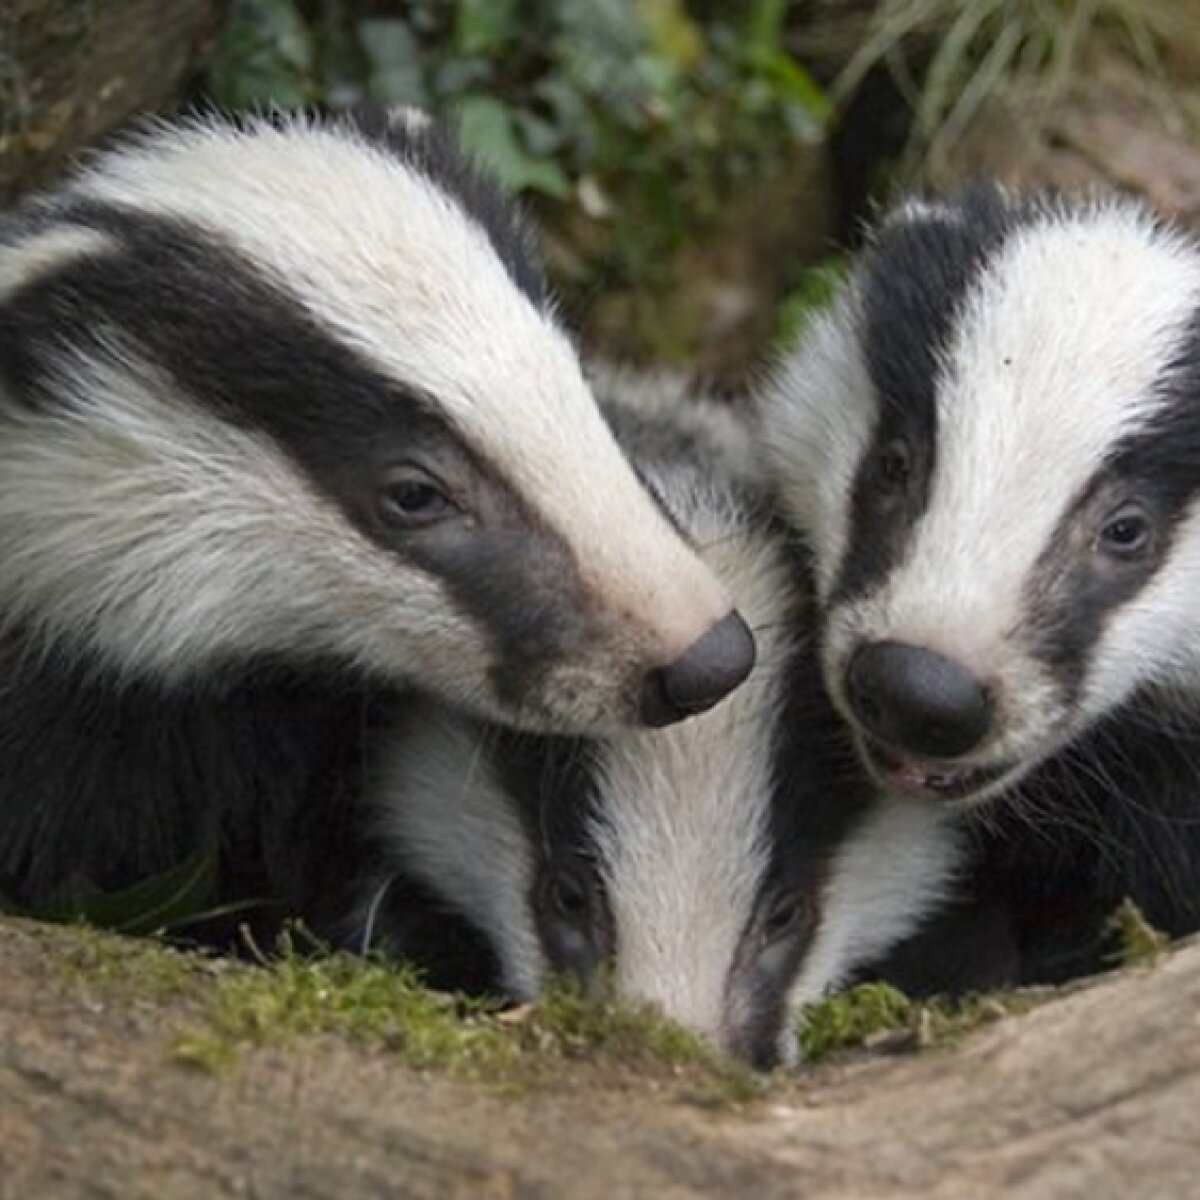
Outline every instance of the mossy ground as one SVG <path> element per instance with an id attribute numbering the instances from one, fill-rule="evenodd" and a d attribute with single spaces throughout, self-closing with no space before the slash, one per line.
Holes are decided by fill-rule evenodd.
<path id="1" fill-rule="evenodd" d="M 567 984 L 551 988 L 537 1004 L 511 1009 L 427 989 L 413 971 L 394 964 L 339 954 L 304 954 L 287 945 L 263 965 L 233 964 L 217 976 L 192 1021 L 177 1037 L 171 1050 L 177 1060 L 212 1072 L 234 1068 L 241 1054 L 260 1046 L 284 1046 L 301 1037 L 333 1036 L 371 1051 L 394 1055 L 411 1068 L 509 1088 L 563 1083 L 576 1069 L 601 1074 L 606 1084 L 666 1085 L 677 1097 L 699 1105 L 729 1107 L 761 1095 L 762 1085 L 745 1069 L 721 1060 L 701 1038 L 643 1007 L 589 999 Z"/>
<path id="2" fill-rule="evenodd" d="M 515 1010 L 427 989 L 412 970 L 382 961 L 297 949 L 299 942 L 287 941 L 259 964 L 218 959 L 82 927 L 29 926 L 54 945 L 56 969 L 73 985 L 130 1000 L 183 999 L 181 1024 L 170 1047 L 173 1059 L 211 1072 L 234 1068 L 243 1053 L 262 1046 L 282 1047 L 304 1037 L 334 1037 L 373 1052 L 395 1055 L 410 1068 L 507 1088 L 567 1084 L 576 1077 L 591 1084 L 666 1088 L 679 1099 L 710 1107 L 738 1107 L 787 1085 L 783 1072 L 767 1080 L 720 1058 L 699 1036 L 640 1006 L 593 999 L 564 984 L 551 989 L 536 1003 Z M 1028 1010 L 1054 992 L 1048 989 L 995 993 L 956 1001 L 917 1001 L 884 984 L 863 984 L 807 1008 L 796 1028 L 803 1061 L 814 1064 L 836 1053 L 859 1049 L 914 1050 L 953 1042 L 984 1024 Z M 1128 901 L 1113 916 L 1121 966 L 1154 962 L 1166 952 L 1166 941 Z"/>
<path id="3" fill-rule="evenodd" d="M 838 1051 L 860 1048 L 898 1050 L 914 1050 L 953 1042 L 977 1028 L 1001 1018 L 1029 1010 L 1043 993 L 1031 990 L 994 993 L 955 1000 L 915 1000 L 887 984 L 862 984 L 808 1007 L 800 1022 L 798 1035 L 805 1062 L 818 1062 Z"/>
<path id="4" fill-rule="evenodd" d="M 919 1049 L 955 1041 L 979 1027 L 1004 1017 L 1023 1013 L 1055 994 L 1055 988 L 1029 988 L 970 996 L 957 1000 L 915 1000 L 887 984 L 871 983 L 856 986 L 808 1007 L 800 1020 L 797 1034 L 805 1062 L 815 1063 L 838 1051 L 858 1048 Z M 1117 907 L 1107 925 L 1116 943 L 1111 965 L 1122 969 L 1156 963 L 1169 951 L 1170 939 L 1152 925 L 1134 902 L 1127 898 Z"/>

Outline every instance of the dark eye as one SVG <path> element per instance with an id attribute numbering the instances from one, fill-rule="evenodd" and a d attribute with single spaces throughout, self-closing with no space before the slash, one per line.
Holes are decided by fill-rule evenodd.
<path id="1" fill-rule="evenodd" d="M 1127 504 L 1109 516 L 1100 530 L 1099 547 L 1108 556 L 1124 560 L 1135 560 L 1143 557 L 1152 549 L 1154 538 L 1154 528 L 1150 516 L 1139 504 Z"/>
<path id="2" fill-rule="evenodd" d="M 762 938 L 765 943 L 772 942 L 792 933 L 804 918 L 806 908 L 801 897 L 794 893 L 784 893 L 777 897 L 768 911 L 762 925 Z"/>
<path id="3" fill-rule="evenodd" d="M 548 876 L 543 887 L 543 903 L 549 914 L 573 925 L 580 925 L 589 919 L 592 903 L 591 888 L 579 872 L 568 870 L 559 870 Z"/>
<path id="4" fill-rule="evenodd" d="M 907 444 L 902 438 L 894 438 L 883 445 L 877 453 L 874 472 L 877 484 L 884 491 L 890 493 L 901 493 L 908 487 L 911 475 L 911 454 Z"/>
<path id="5" fill-rule="evenodd" d="M 389 479 L 381 490 L 379 502 L 381 515 L 389 524 L 402 527 L 418 527 L 436 522 L 456 511 L 456 506 L 439 485 L 423 472 L 414 469 L 396 474 Z"/>

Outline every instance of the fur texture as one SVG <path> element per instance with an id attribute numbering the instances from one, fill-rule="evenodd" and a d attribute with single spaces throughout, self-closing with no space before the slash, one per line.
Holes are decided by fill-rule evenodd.
<path id="1" fill-rule="evenodd" d="M 879 803 L 856 769 L 843 728 L 824 697 L 808 636 L 809 609 L 793 547 L 773 524 L 750 481 L 750 431 L 726 410 L 670 393 L 674 385 L 611 383 L 608 413 L 635 466 L 731 592 L 757 634 L 760 657 L 748 682 L 719 707 L 679 726 L 589 742 L 515 735 L 430 706 L 411 716 L 384 745 L 371 802 L 378 867 L 362 886 L 350 938 L 358 944 L 370 911 L 374 944 L 425 963 L 440 982 L 461 983 L 447 959 L 470 931 L 483 934 L 499 974 L 494 982 L 515 997 L 532 997 L 552 972 L 568 971 L 590 984 L 606 966 L 619 994 L 652 1003 L 726 1050 L 763 1066 L 795 1056 L 794 1017 L 799 1007 L 842 981 L 855 966 L 903 937 L 940 898 L 955 867 L 955 838 L 935 809 L 903 800 Z M 412 885 L 442 909 L 423 929 L 413 920 Z M 373 901 L 394 885 L 405 900 Z M 457 915 L 459 934 L 447 933 L 446 911 Z"/>
<path id="2" fill-rule="evenodd" d="M 1200 814 L 1196 778 L 1200 552 L 1200 250 L 1131 202 L 1013 198 L 985 186 L 950 201 L 907 202 L 885 220 L 835 305 L 783 364 L 762 402 L 762 417 L 785 513 L 812 544 L 821 609 L 822 661 L 830 693 L 855 730 L 861 756 L 878 780 L 897 793 L 962 809 L 995 799 L 976 816 L 965 815 L 981 861 L 975 887 L 952 918 L 965 929 L 974 911 L 997 946 L 993 960 L 979 965 L 979 980 L 1055 978 L 1100 965 L 1105 947 L 1104 920 L 1123 895 L 1131 894 L 1155 921 L 1176 934 L 1200 925 Z M 965 751 L 938 758 L 882 735 L 876 698 L 854 699 L 854 664 L 871 647 L 909 646 L 975 682 L 987 712 L 983 735 Z M 946 941 L 929 940 L 931 982 L 958 964 Z"/>
<path id="3" fill-rule="evenodd" d="M 645 682 L 730 612 L 727 596 L 638 483 L 597 410 L 570 341 L 556 323 L 524 225 L 498 192 L 423 115 L 401 112 L 330 120 L 195 121 L 151 127 L 95 159 L 55 193 L 30 200 L 0 226 L 0 884 L 31 902 L 75 872 L 112 887 L 170 868 L 196 844 L 251 843 L 255 857 L 283 864 L 285 849 L 264 850 L 246 824 L 286 830 L 316 798 L 354 790 L 363 735 L 378 704 L 412 684 L 512 724 L 588 732 L 639 723 Z M 266 869 L 252 885 L 271 897 L 291 891 Z"/>

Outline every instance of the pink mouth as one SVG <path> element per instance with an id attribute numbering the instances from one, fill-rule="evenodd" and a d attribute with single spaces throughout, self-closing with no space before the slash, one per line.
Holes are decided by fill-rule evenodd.
<path id="1" fill-rule="evenodd" d="M 923 763 L 905 756 L 876 742 L 863 739 L 863 746 L 869 767 L 889 791 L 910 797 L 930 799 L 938 801 L 953 801 L 968 798 L 1004 774 L 1004 767 L 955 768 L 940 764 Z"/>

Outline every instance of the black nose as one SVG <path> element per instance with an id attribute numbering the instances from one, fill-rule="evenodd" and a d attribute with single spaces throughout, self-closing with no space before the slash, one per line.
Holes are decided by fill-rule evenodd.
<path id="1" fill-rule="evenodd" d="M 653 726 L 667 725 L 710 708 L 735 688 L 748 676 L 755 662 L 755 643 L 749 628 L 737 612 L 732 612 L 711 628 L 681 656 L 671 663 L 648 673 L 642 688 L 641 716 L 644 723 Z"/>
<path id="2" fill-rule="evenodd" d="M 981 741 L 990 726 L 991 706 L 987 692 L 975 675 L 958 662 L 919 646 L 889 640 L 863 645 L 851 658 L 845 679 L 852 711 L 867 731 L 898 749 L 934 757 L 956 757 L 969 751 Z"/>

